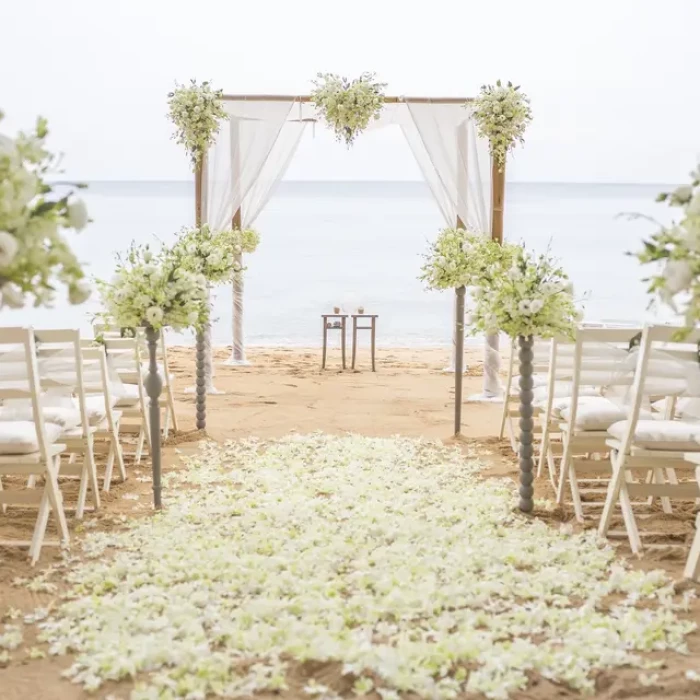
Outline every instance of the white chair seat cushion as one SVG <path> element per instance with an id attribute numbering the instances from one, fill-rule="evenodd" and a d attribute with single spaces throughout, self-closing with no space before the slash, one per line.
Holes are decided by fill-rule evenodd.
<path id="1" fill-rule="evenodd" d="M 101 423 L 106 417 L 106 409 L 104 395 L 92 395 L 85 397 L 85 403 L 88 420 L 91 426 Z M 113 398 L 112 403 L 116 403 Z"/>
<path id="2" fill-rule="evenodd" d="M 690 397 L 677 398 L 675 406 L 674 417 L 690 421 L 700 419 L 700 398 Z M 665 412 L 667 399 L 660 399 L 652 404 L 652 408 L 662 414 Z"/>
<path id="3" fill-rule="evenodd" d="M 641 448 L 651 450 L 682 451 L 698 451 L 698 445 L 700 441 L 700 424 L 673 420 L 638 420 L 633 441 L 634 445 Z M 620 441 L 624 439 L 627 426 L 626 419 L 615 423 L 608 428 L 608 433 L 615 439 Z"/>
<path id="4" fill-rule="evenodd" d="M 116 407 L 127 407 L 135 404 L 140 400 L 138 384 L 126 384 L 126 383 L 120 386 L 120 394 L 117 399 Z"/>
<path id="5" fill-rule="evenodd" d="M 558 397 L 552 400 L 552 418 L 563 418 L 562 412 L 567 411 L 567 421 L 568 419 L 568 410 L 571 406 L 572 398 L 571 396 L 567 396 L 563 397 Z M 578 405 L 580 408 L 583 404 L 592 400 L 594 401 L 603 397 L 598 394 L 596 395 L 591 395 L 586 394 L 579 396 Z"/>
<path id="6" fill-rule="evenodd" d="M 581 431 L 605 431 L 616 422 L 625 420 L 628 415 L 628 408 L 620 405 L 602 396 L 596 397 L 581 397 L 577 406 L 574 428 Z M 565 421 L 569 421 L 571 416 L 571 400 L 560 412 L 561 418 Z M 651 414 L 645 411 L 640 414 L 640 418 L 646 418 L 651 419 Z"/>
<path id="7" fill-rule="evenodd" d="M 0 423 L 0 455 L 24 455 L 37 452 L 39 448 L 35 424 L 30 421 L 8 421 Z M 51 423 L 45 423 L 45 432 L 47 444 L 55 443 L 63 431 L 61 426 Z"/>
<path id="8" fill-rule="evenodd" d="M 63 406 L 44 406 L 42 410 L 44 422 L 58 425 L 64 429 L 71 429 L 80 425 L 81 421 L 80 412 L 74 408 Z M 12 404 L 0 406 L 0 422 L 33 422 L 33 408 L 29 405 Z"/>

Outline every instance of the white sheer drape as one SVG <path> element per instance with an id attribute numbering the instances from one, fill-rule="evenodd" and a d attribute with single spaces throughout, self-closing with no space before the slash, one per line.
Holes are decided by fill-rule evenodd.
<path id="1" fill-rule="evenodd" d="M 240 212 L 240 226 L 250 227 L 264 207 L 276 185 L 283 176 L 299 143 L 306 122 L 292 114 L 295 100 L 253 101 L 251 100 L 226 101 L 225 106 L 230 121 L 224 125 L 209 153 L 204 202 L 205 219 L 217 230 L 229 227 L 236 212 Z M 235 275 L 232 286 L 233 298 L 233 342 L 232 355 L 226 364 L 246 364 L 243 330 L 243 274 Z M 237 261 L 242 264 L 242 257 Z"/>

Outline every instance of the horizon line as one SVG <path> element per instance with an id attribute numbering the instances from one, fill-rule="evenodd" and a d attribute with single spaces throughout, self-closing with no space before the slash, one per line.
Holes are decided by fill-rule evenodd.
<path id="1" fill-rule="evenodd" d="M 514 184 L 553 185 L 614 185 L 623 186 L 634 185 L 675 186 L 679 183 L 653 181 L 575 181 L 563 180 L 559 181 L 547 180 L 511 180 L 507 183 Z M 292 180 L 282 180 L 277 184 L 422 184 L 428 185 L 427 180 L 400 180 L 384 179 L 380 180 L 368 179 L 336 180 L 330 179 L 296 179 Z M 77 181 L 88 183 L 132 183 L 136 184 L 159 183 L 193 183 L 194 179 L 159 179 L 155 178 L 145 179 L 107 179 L 71 178 L 70 180 L 64 179 L 51 180 L 56 184 L 73 184 Z"/>

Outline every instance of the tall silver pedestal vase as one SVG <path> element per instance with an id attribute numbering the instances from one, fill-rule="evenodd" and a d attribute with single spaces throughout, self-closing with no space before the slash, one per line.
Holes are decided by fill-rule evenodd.
<path id="1" fill-rule="evenodd" d="M 202 430 L 206 428 L 206 393 L 207 385 L 206 368 L 207 364 L 206 355 L 207 353 L 205 331 L 199 330 L 196 335 L 196 426 L 198 430 Z"/>
<path id="2" fill-rule="evenodd" d="M 528 513 L 532 511 L 534 507 L 533 469 L 534 465 L 533 454 L 533 431 L 534 427 L 533 414 L 533 336 L 519 336 L 519 359 L 520 377 L 519 381 L 520 395 L 520 439 L 519 452 L 520 486 L 519 492 L 520 498 L 519 507 L 521 511 Z"/>
<path id="3" fill-rule="evenodd" d="M 158 372 L 156 355 L 159 332 L 149 326 L 145 329 L 149 354 L 149 362 L 148 373 L 144 382 L 146 391 L 149 398 L 149 423 L 151 436 L 152 454 L 152 469 L 154 505 L 157 510 L 162 507 L 161 494 L 161 419 L 159 398 L 162 390 L 162 380 Z"/>

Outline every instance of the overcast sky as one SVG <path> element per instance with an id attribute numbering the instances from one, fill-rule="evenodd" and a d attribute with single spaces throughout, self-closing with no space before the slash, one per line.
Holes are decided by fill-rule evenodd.
<path id="1" fill-rule="evenodd" d="M 0 129 L 4 133 L 31 124 L 38 113 L 49 117 L 53 148 L 64 152 L 67 176 L 89 180 L 188 179 L 187 157 L 169 138 L 171 129 L 166 117 L 166 94 L 177 81 L 209 79 L 229 93 L 307 93 L 317 71 L 339 72 L 353 78 L 365 70 L 375 71 L 395 95 L 458 96 L 475 94 L 481 84 L 501 79 L 517 81 L 531 97 L 534 120 L 509 169 L 509 180 L 531 181 L 680 182 L 700 155 L 700 97 L 696 74 L 700 56 L 700 0 L 352 0 L 108 0 L 4 0 L 1 16 L 0 108 L 8 114 Z M 307 134 L 288 174 L 289 179 L 421 179 L 403 137 L 391 128 L 371 135 L 350 154 L 327 135 Z"/>

